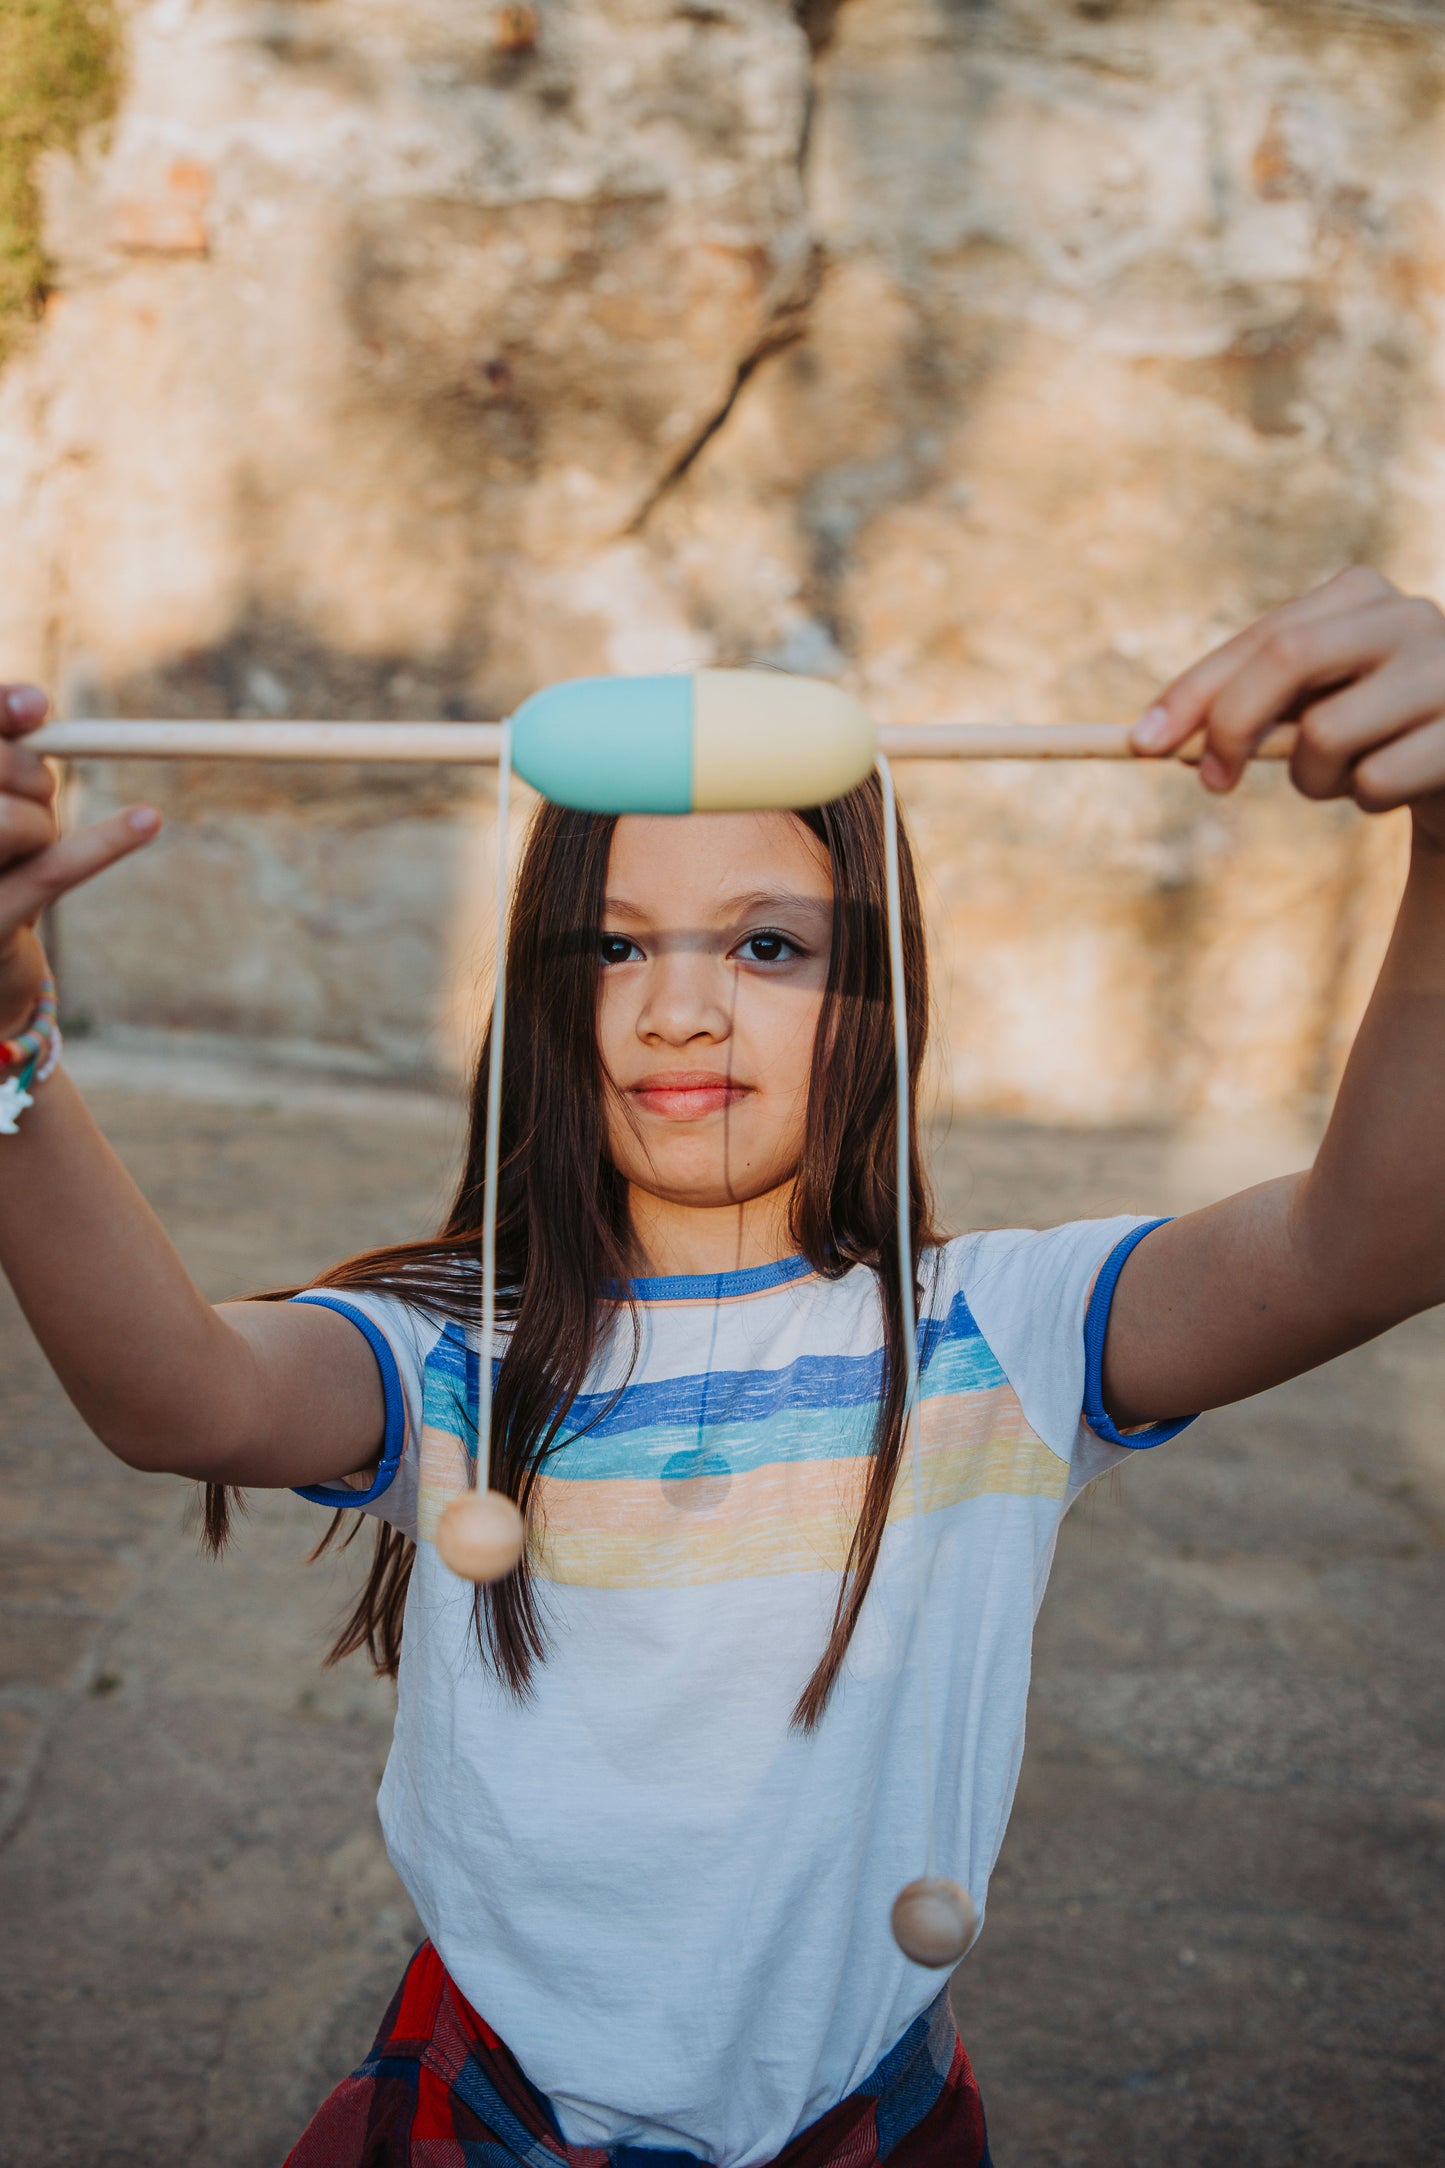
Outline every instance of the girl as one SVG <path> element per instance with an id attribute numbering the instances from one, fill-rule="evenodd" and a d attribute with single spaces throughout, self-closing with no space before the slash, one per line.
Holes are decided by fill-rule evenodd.
<path id="1" fill-rule="evenodd" d="M 66 1390 L 104 1443 L 132 1465 L 204 1481 L 212 1541 L 224 1539 L 228 1488 L 275 1484 L 378 1523 L 372 1574 L 339 1643 L 399 1672 L 399 1723 L 379 1802 L 390 1852 L 428 1930 L 368 2060 L 326 2103 L 290 2157 L 297 2168 L 407 2162 L 604 2163 L 973 2168 L 988 2159 L 980 2100 L 937 1976 L 907 1962 L 888 1937 L 891 1897 L 919 1869 L 931 1810 L 939 1865 L 982 1904 L 1019 1770 L 1032 1627 L 1063 1510 L 1100 1470 L 1445 1298 L 1445 1128 L 1445 619 L 1358 571 L 1267 617 L 1176 681 L 1136 729 L 1140 751 L 1167 752 L 1203 726 L 1205 788 L 1230 790 L 1266 727 L 1300 718 L 1292 776 L 1305 795 L 1413 808 L 1415 852 L 1395 936 L 1315 1167 L 1170 1223 L 1123 1220 L 942 1240 L 915 1165 L 923 1514 L 900 1483 L 904 1357 L 893 1235 L 892 1090 L 878 787 L 809 813 L 605 819 L 541 808 L 532 828 L 514 904 L 498 1223 L 507 1335 L 496 1383 L 493 1483 L 523 1504 L 532 1534 L 522 1570 L 479 1594 L 447 1574 L 430 1539 L 474 1441 L 482 1068 L 457 1202 L 437 1239 L 352 1261 L 297 1298 L 207 1306 L 62 1073 L 37 1081 L 55 1053 L 37 911 L 150 838 L 159 820 L 143 807 L 57 841 L 48 772 L 23 743 L 45 704 L 24 687 L 5 696 L 0 782 L 0 1028 L 13 1036 L 0 1157 L 0 1261 Z M 914 1076 L 928 1007 L 918 897 L 903 868 Z"/>

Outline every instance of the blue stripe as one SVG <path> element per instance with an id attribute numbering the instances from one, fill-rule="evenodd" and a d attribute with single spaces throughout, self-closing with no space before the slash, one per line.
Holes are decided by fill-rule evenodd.
<path id="1" fill-rule="evenodd" d="M 559 2168 L 559 2153 L 542 2134 L 525 2124 L 503 2100 L 474 2046 L 450 2084 L 451 2096 L 465 2105 L 486 2127 L 493 2143 L 474 2140 L 463 2149 L 459 2143 L 445 2149 L 491 2168 L 510 2168 L 514 2162 L 526 2163 L 528 2168 Z M 522 2074 L 536 2111 L 558 2131 L 558 2145 L 564 2143 L 553 2106 Z"/>
<path id="2" fill-rule="evenodd" d="M 720 1301 L 758 1294 L 808 1276 L 814 1269 L 806 1257 L 796 1256 L 762 1266 L 707 1275 L 686 1275 L 639 1277 L 627 1283 L 627 1290 L 638 1303 L 698 1300 Z M 615 1282 L 607 1291 L 616 1299 L 621 1299 L 623 1291 Z"/>
<path id="3" fill-rule="evenodd" d="M 573 1435 L 548 1459 L 548 1474 L 564 1480 L 607 1480 L 658 1473 L 673 1454 L 695 1449 L 700 1438 L 725 1456 L 734 1472 L 785 1462 L 851 1458 L 871 1454 L 882 1369 L 881 1348 L 857 1355 L 805 1356 L 772 1370 L 717 1370 L 633 1383 L 622 1390 L 580 1395 L 568 1411 L 567 1428 Z M 944 1317 L 925 1320 L 919 1329 L 923 1399 L 996 1389 L 1007 1381 L 961 1294 Z M 423 1423 L 465 1440 L 476 1432 L 477 1359 L 458 1326 L 448 1324 L 427 1358 L 423 1394 Z"/>
<path id="4" fill-rule="evenodd" d="M 381 1458 L 371 1486 L 365 1490 L 343 1485 L 295 1486 L 297 1494 L 314 1503 L 341 1508 L 355 1508 L 372 1502 L 389 1488 L 402 1458 L 406 1428 L 405 1405 L 399 1373 L 392 1348 L 377 1326 L 360 1310 L 340 1298 L 322 1293 L 310 1293 L 292 1298 L 296 1302 L 327 1308 L 348 1319 L 364 1335 L 376 1358 L 382 1379 L 386 1419 Z"/>
<path id="5" fill-rule="evenodd" d="M 462 1436 L 476 1429 L 479 1392 L 479 1354 L 467 1342 L 461 1327 L 449 1322 L 429 1352 L 424 1365 L 422 1407 L 422 1424 Z M 499 1364 L 494 1362 L 494 1378 Z"/>
<path id="6" fill-rule="evenodd" d="M 785 1411 L 837 1410 L 877 1403 L 881 1387 L 882 1351 L 873 1349 L 859 1355 L 801 1356 L 781 1368 L 765 1370 L 716 1370 L 630 1384 L 618 1399 L 606 1393 L 580 1395 L 569 1411 L 569 1425 L 595 1439 L 675 1422 L 724 1419 L 739 1422 L 770 1422 Z M 952 1339 L 940 1328 L 926 1336 L 934 1343 L 923 1366 L 925 1397 L 986 1388 L 1003 1383 L 1003 1373 L 987 1344 L 975 1330 L 970 1339 Z"/>
<path id="7" fill-rule="evenodd" d="M 952 2063 L 958 2035 L 945 1987 L 928 2010 L 921 2014 L 857 2090 L 876 2099 L 875 2122 L 878 2161 L 883 2162 L 918 2127 L 942 2094 Z"/>
<path id="8" fill-rule="evenodd" d="M 1083 1413 L 1090 1428 L 1103 1441 L 1121 1447 L 1138 1450 L 1152 1448 L 1177 1436 L 1197 1418 L 1191 1415 L 1121 1434 L 1103 1405 L 1103 1359 L 1112 1300 L 1125 1262 L 1142 1239 L 1169 1221 L 1157 1218 L 1129 1231 L 1113 1249 L 1099 1271 L 1087 1311 L 1084 1330 L 1086 1368 Z"/>

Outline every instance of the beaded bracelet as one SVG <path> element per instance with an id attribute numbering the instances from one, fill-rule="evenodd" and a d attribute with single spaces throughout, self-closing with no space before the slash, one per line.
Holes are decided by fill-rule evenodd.
<path id="1" fill-rule="evenodd" d="M 0 1079 L 0 1135 L 15 1135 L 20 1114 L 34 1103 L 30 1085 L 45 1082 L 58 1066 L 62 1051 L 56 988 L 52 974 L 47 970 L 35 1011 L 25 1030 L 10 1040 L 0 1040 L 0 1069 L 15 1072 Z"/>
<path id="2" fill-rule="evenodd" d="M 0 1069 L 21 1067 L 49 1051 L 56 1035 L 58 1014 L 57 991 L 52 972 L 47 969 L 34 1012 L 25 1030 L 12 1039 L 0 1041 Z"/>

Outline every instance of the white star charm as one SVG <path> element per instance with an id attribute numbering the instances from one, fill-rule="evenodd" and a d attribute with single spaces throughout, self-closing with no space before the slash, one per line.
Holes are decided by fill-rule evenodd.
<path id="1" fill-rule="evenodd" d="M 34 1104 L 33 1097 L 23 1089 L 18 1077 L 10 1077 L 0 1084 L 0 1135 L 13 1135 L 17 1133 L 19 1115 Z"/>

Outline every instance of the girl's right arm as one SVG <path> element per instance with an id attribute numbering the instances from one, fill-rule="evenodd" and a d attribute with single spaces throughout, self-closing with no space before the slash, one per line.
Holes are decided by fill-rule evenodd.
<path id="1" fill-rule="evenodd" d="M 38 1341 L 73 1403 L 100 1440 L 130 1465 L 213 1482 L 281 1487 L 337 1481 L 375 1462 L 385 1431 L 384 1395 L 376 1363 L 361 1335 L 342 1316 L 318 1306 L 266 1302 L 209 1306 L 190 1278 L 159 1222 L 96 1126 L 62 1068 L 35 1091 L 13 1134 L 0 1135 L 0 1264 Z M 149 841 L 161 823 L 149 809 L 132 808 L 63 840 L 57 838 L 51 773 L 20 741 L 44 719 L 44 698 L 29 688 L 0 688 L 0 1039 L 23 1029 L 37 1001 L 46 965 L 33 925 L 41 909 Z"/>

